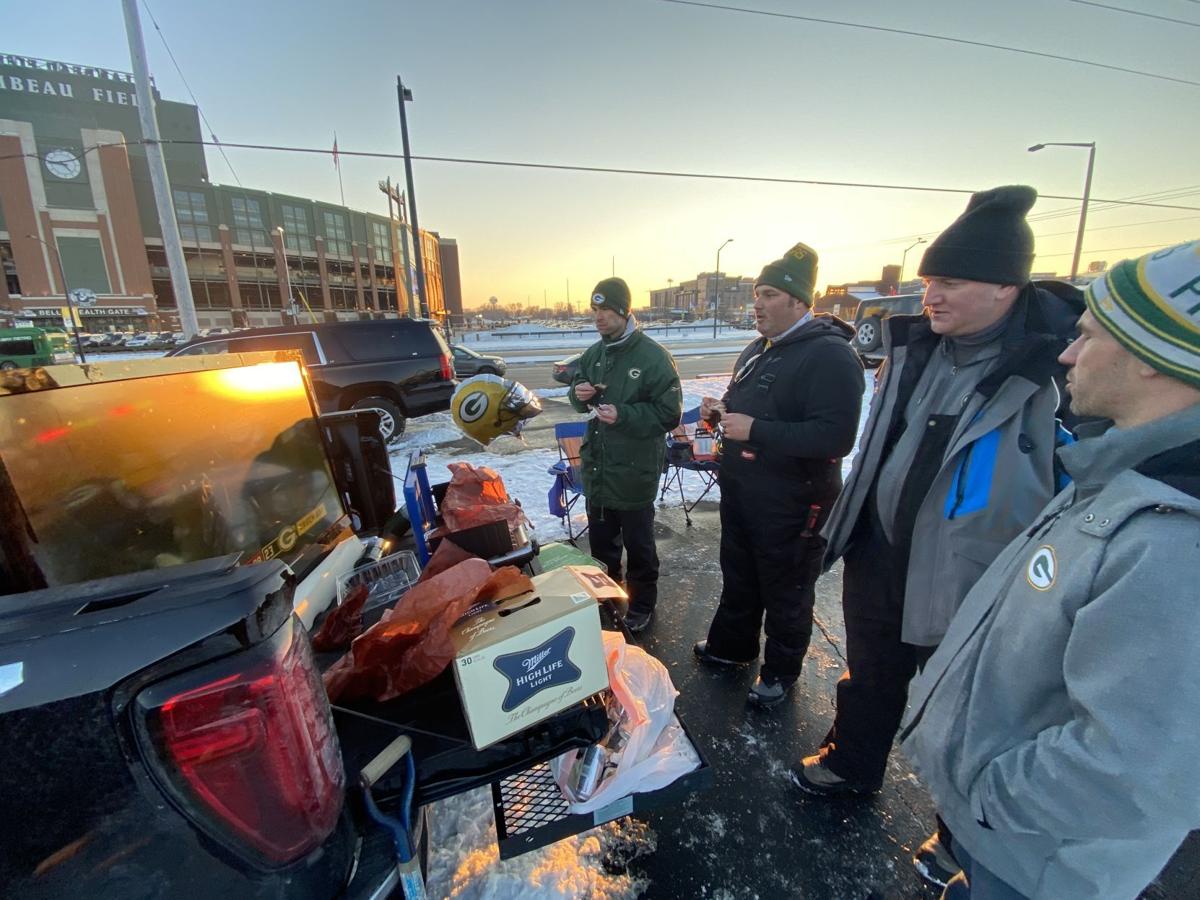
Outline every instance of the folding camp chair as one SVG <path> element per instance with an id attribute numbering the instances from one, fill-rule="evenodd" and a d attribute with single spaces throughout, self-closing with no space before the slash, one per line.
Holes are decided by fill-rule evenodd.
<path id="1" fill-rule="evenodd" d="M 716 438 L 706 426 L 700 427 L 700 408 L 684 411 L 679 428 L 667 435 L 667 456 L 664 468 L 664 477 L 660 493 L 660 502 L 665 500 L 666 494 L 674 487 L 679 490 L 687 526 L 691 526 L 690 513 L 700 501 L 704 499 L 716 483 L 719 463 L 716 457 Z M 704 490 L 692 501 L 687 500 L 684 490 L 684 472 L 696 472 L 704 484 Z"/>
<path id="2" fill-rule="evenodd" d="M 587 429 L 587 422 L 567 422 L 554 425 L 560 460 L 547 471 L 556 478 L 548 493 L 549 512 L 562 520 L 568 535 L 568 539 L 572 544 L 587 531 L 587 526 L 575 534 L 571 511 L 583 495 L 581 467 L 581 445 Z"/>

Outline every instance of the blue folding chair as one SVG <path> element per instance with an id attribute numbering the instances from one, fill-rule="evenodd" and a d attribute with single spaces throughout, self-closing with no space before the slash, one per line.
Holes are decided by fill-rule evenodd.
<path id="1" fill-rule="evenodd" d="M 428 563 L 431 555 L 428 544 L 428 534 L 435 528 L 437 515 L 433 494 L 429 484 L 425 456 L 421 450 L 413 450 L 410 455 L 403 487 L 405 505 L 412 528 L 418 560 L 422 568 Z"/>
<path id="2" fill-rule="evenodd" d="M 581 445 L 587 430 L 587 423 L 583 421 L 559 423 L 555 425 L 555 436 L 559 453 L 559 460 L 547 471 L 556 477 L 548 493 L 549 512 L 562 520 L 568 535 L 568 540 L 572 544 L 587 531 L 587 526 L 577 533 L 573 531 L 574 526 L 572 518 L 573 509 L 583 495 L 583 486 L 581 468 Z"/>
<path id="3" fill-rule="evenodd" d="M 678 489 L 685 513 L 686 526 L 691 526 L 690 512 L 702 501 L 716 484 L 719 467 L 719 460 L 705 458 L 697 459 L 695 452 L 699 444 L 711 441 L 715 443 L 715 438 L 708 433 L 697 435 L 700 421 L 700 409 L 698 406 L 683 413 L 679 427 L 666 436 L 667 450 L 663 481 L 660 493 L 660 502 L 664 501 L 667 494 L 673 487 Z M 689 502 L 684 491 L 684 472 L 694 472 L 700 475 L 704 488 L 698 497 Z"/>

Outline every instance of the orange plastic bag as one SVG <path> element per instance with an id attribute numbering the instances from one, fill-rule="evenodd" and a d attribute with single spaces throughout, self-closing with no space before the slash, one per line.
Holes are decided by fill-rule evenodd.
<path id="1" fill-rule="evenodd" d="M 511 533 L 520 525 L 528 525 L 528 521 L 519 505 L 510 500 L 500 474 L 491 468 L 484 466 L 476 467 L 464 461 L 448 464 L 452 478 L 440 507 L 442 517 L 449 532 L 460 531 L 480 525 L 498 521 L 507 521 Z"/>
<path id="2" fill-rule="evenodd" d="M 459 563 L 426 581 L 416 584 L 380 621 L 354 640 L 349 652 L 324 674 L 324 682 L 331 702 L 368 698 L 383 702 L 419 687 L 436 677 L 454 658 L 454 649 L 450 634 L 451 626 L 477 602 L 501 600 L 534 589 L 531 580 L 516 567 L 508 566 L 493 571 L 485 560 L 473 558 Z"/>

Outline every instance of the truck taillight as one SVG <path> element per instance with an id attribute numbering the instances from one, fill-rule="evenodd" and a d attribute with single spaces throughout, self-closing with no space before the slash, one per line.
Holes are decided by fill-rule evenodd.
<path id="1" fill-rule="evenodd" d="M 454 371 L 452 365 L 450 356 L 444 352 L 441 356 L 441 377 L 446 380 L 452 380 L 454 377 Z"/>
<path id="2" fill-rule="evenodd" d="M 319 846 L 335 828 L 343 806 L 345 777 L 331 712 L 305 636 L 293 618 L 263 645 L 147 688 L 139 697 L 143 738 L 157 761 L 157 772 L 188 813 L 217 837 L 232 838 L 255 851 L 270 864 L 290 863 Z"/>

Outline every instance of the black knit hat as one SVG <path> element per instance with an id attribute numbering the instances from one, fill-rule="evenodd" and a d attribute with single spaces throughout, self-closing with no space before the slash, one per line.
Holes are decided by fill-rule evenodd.
<path id="1" fill-rule="evenodd" d="M 957 278 L 994 284 L 1023 286 L 1029 281 L 1034 254 L 1034 236 L 1024 217 L 1037 199 L 1036 189 L 1025 185 L 1008 185 L 973 194 L 964 212 L 928 246 L 918 269 L 919 276 Z"/>
<path id="2" fill-rule="evenodd" d="M 591 304 L 593 308 L 607 308 L 625 318 L 629 318 L 631 306 L 631 297 L 629 288 L 624 280 L 617 277 L 601 280 L 593 290 Z"/>

